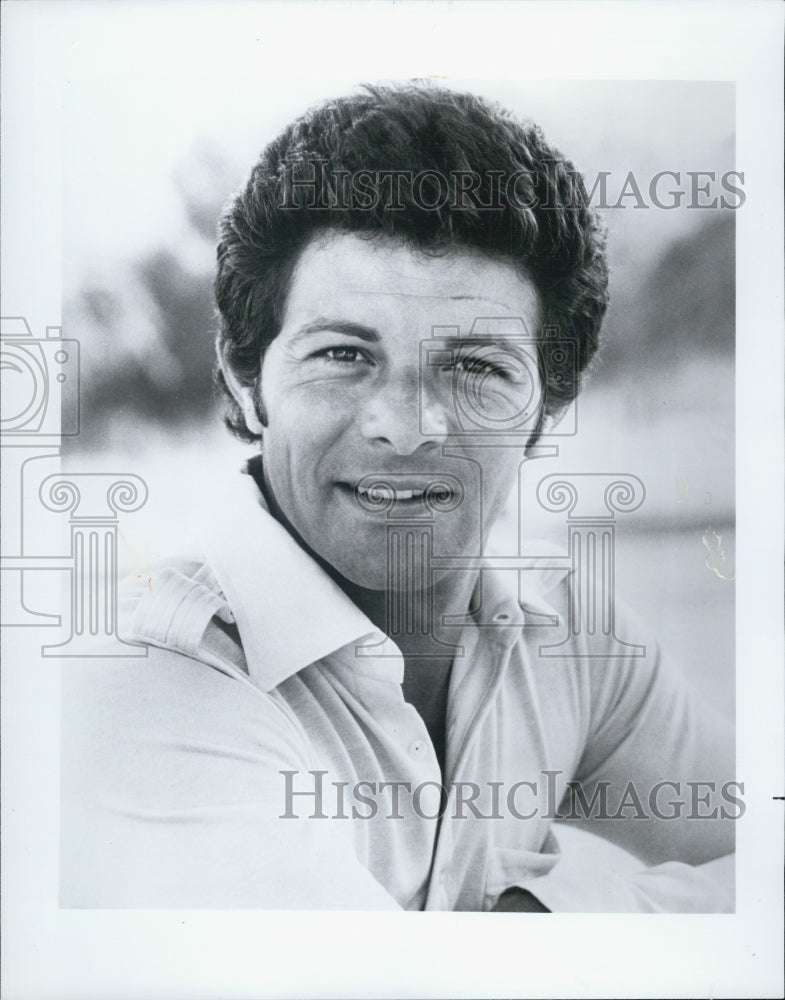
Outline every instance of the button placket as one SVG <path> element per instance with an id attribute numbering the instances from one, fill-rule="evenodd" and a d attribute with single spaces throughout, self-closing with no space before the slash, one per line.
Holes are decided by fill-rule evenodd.
<path id="1" fill-rule="evenodd" d="M 486 685 L 473 706 L 471 717 L 464 722 L 464 730 L 460 737 L 461 744 L 453 760 L 453 770 L 443 779 L 452 783 L 460 780 L 464 773 L 472 740 L 478 733 L 500 687 L 503 675 L 507 668 L 513 646 L 520 634 L 520 628 L 523 622 L 520 612 L 516 613 L 515 608 L 509 605 L 501 607 L 492 617 L 492 622 L 503 627 L 490 630 L 489 642 L 496 650 L 496 660 L 492 681 Z M 451 815 L 455 799 L 455 789 L 449 786 L 446 806 L 435 845 L 433 874 L 430 897 L 425 907 L 437 909 L 444 905 L 445 897 L 447 906 L 451 905 L 450 881 L 456 877 L 452 860 L 456 848 Z M 464 688 L 461 693 L 464 699 L 470 694 Z"/>
<path id="2" fill-rule="evenodd" d="M 442 778 L 435 752 L 429 734 L 421 717 L 415 708 L 404 700 L 401 691 L 401 705 L 406 714 L 406 725 L 401 727 L 399 739 L 399 746 L 409 762 L 417 781 L 435 781 L 440 782 Z"/>

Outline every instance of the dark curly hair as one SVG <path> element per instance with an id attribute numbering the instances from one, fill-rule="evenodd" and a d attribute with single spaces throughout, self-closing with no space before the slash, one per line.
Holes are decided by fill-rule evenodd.
<path id="1" fill-rule="evenodd" d="M 590 207 L 582 179 L 570 162 L 546 142 L 538 127 L 481 98 L 422 83 L 393 86 L 366 86 L 361 93 L 324 102 L 293 122 L 263 152 L 243 190 L 229 202 L 220 220 L 215 293 L 220 319 L 216 350 L 240 383 L 257 391 L 264 351 L 280 330 L 290 280 L 298 257 L 317 232 L 331 230 L 392 238 L 424 253 L 441 254 L 457 247 L 511 263 L 535 283 L 543 305 L 540 338 L 547 329 L 575 342 L 575 352 L 539 352 L 545 391 L 544 415 L 556 415 L 577 395 L 583 374 L 597 349 L 600 325 L 608 302 L 604 231 Z M 398 185 L 392 198 L 348 197 L 337 188 L 340 178 L 373 177 L 394 172 L 418 182 Z M 244 440 L 256 440 L 218 367 L 215 378 L 226 399 L 226 425 Z M 460 177 L 471 177 L 470 191 L 446 203 L 439 190 L 447 177 L 460 186 Z"/>

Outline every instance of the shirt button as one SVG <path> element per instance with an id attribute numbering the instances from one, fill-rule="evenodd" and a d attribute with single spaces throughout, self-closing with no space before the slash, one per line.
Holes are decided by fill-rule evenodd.
<path id="1" fill-rule="evenodd" d="M 427 744 L 422 740 L 414 740 L 409 747 L 409 753 L 411 757 L 421 759 L 427 754 Z"/>
<path id="2" fill-rule="evenodd" d="M 507 613 L 503 612 L 499 612 L 493 616 L 493 622 L 501 624 L 505 623 L 510 621 L 511 616 Z"/>

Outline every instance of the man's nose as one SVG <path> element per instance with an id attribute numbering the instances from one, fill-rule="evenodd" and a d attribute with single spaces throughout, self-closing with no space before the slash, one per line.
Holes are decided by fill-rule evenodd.
<path id="1" fill-rule="evenodd" d="M 447 409 L 426 386 L 422 381 L 421 373 L 416 370 L 406 372 L 394 378 L 388 378 L 383 385 L 376 386 L 364 409 L 361 430 L 366 439 L 391 448 L 398 455 L 410 455 L 426 443 L 442 444 L 449 434 L 449 422 Z"/>

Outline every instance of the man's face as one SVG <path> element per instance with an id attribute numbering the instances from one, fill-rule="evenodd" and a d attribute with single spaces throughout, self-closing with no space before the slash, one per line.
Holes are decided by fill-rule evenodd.
<path id="1" fill-rule="evenodd" d="M 477 406 L 493 427 L 505 428 L 505 419 L 539 397 L 539 381 L 532 347 L 521 347 L 521 338 L 536 331 L 540 303 L 533 285 L 506 263 L 461 252 L 428 257 L 390 240 L 367 240 L 351 234 L 328 233 L 309 244 L 300 257 L 291 284 L 281 331 L 267 350 L 262 370 L 261 393 L 268 421 L 262 435 L 266 479 L 283 513 L 307 545 L 349 581 L 377 591 L 389 585 L 386 568 L 386 525 L 401 520 L 433 524 L 433 556 L 479 555 L 485 535 L 501 511 L 516 480 L 527 437 L 520 434 L 518 447 L 494 447 L 494 437 L 470 438 L 458 402 Z M 363 492 L 370 475 L 384 481 L 392 494 Z M 428 506 L 428 486 L 439 479 L 446 483 L 438 503 Z M 439 351 L 421 353 L 422 341 L 432 341 Z"/>

